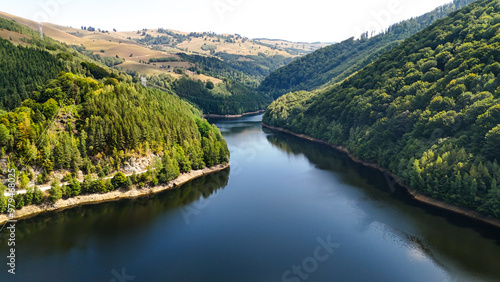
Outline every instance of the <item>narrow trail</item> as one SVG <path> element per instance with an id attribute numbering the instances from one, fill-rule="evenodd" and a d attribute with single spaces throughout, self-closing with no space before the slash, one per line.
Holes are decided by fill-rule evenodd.
<path id="1" fill-rule="evenodd" d="M 34 187 L 38 187 L 41 191 L 47 191 L 51 189 L 51 188 L 50 184 L 46 184 L 44 185 L 36 186 L 32 186 L 34 189 Z M 142 174 L 148 171 L 149 170 L 141 170 L 139 171 L 135 171 L 131 173 L 123 173 L 127 176 L 129 176 L 135 173 L 138 175 Z M 15 194 L 23 194 L 27 193 L 27 190 L 25 189 L 23 190 L 17 190 Z M 108 176 L 103 178 L 101 179 L 110 179 L 114 177 L 112 176 Z M 5 192 L 4 195 L 7 196 L 11 196 L 11 193 L 9 192 Z M 64 182 L 60 184 L 60 188 L 61 187 L 64 185 L 68 184 L 68 182 Z M 81 183 L 84 181 L 78 181 Z"/>

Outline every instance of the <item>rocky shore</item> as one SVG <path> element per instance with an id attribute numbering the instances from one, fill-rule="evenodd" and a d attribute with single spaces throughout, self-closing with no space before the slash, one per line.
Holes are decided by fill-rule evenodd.
<path id="1" fill-rule="evenodd" d="M 178 177 L 167 184 L 160 185 L 149 188 L 139 188 L 136 186 L 129 190 L 124 190 L 122 189 L 102 194 L 94 194 L 82 195 L 66 199 L 61 199 L 53 203 L 46 203 L 39 205 L 30 205 L 16 211 L 13 220 L 17 220 L 34 216 L 41 213 L 71 208 L 77 206 L 89 204 L 94 204 L 119 200 L 129 198 L 134 198 L 157 193 L 174 188 L 196 178 L 216 172 L 221 171 L 229 167 L 229 163 L 225 164 L 222 164 L 211 167 L 198 170 L 194 170 L 190 172 L 182 174 Z M 0 214 L 0 224 L 3 224 L 11 219 L 7 214 Z"/>

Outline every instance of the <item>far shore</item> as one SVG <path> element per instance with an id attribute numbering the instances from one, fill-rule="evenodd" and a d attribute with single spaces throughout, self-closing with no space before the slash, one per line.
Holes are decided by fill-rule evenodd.
<path id="1" fill-rule="evenodd" d="M 376 164 L 366 162 L 354 156 L 344 147 L 331 144 L 325 141 L 310 137 L 304 134 L 299 134 L 286 129 L 269 125 L 262 123 L 262 126 L 269 129 L 285 133 L 304 139 L 317 143 L 326 145 L 336 150 L 346 154 L 349 158 L 355 162 L 375 169 L 390 176 L 397 184 L 406 189 L 406 190 L 415 200 L 425 204 L 458 214 L 490 225 L 500 229 L 500 220 L 490 217 L 485 216 L 473 210 L 465 209 L 449 203 L 426 196 L 413 189 L 404 183 L 395 175 L 390 171 Z"/>
<path id="2" fill-rule="evenodd" d="M 264 110 L 258 110 L 260 111 L 249 112 L 237 115 L 227 115 L 209 114 L 204 114 L 203 117 L 206 118 L 238 118 L 249 115 L 253 115 L 263 113 L 266 111 Z"/>
<path id="3" fill-rule="evenodd" d="M 221 164 L 211 167 L 198 170 L 193 170 L 187 173 L 184 173 L 168 183 L 149 188 L 139 188 L 133 185 L 132 189 L 128 190 L 121 189 L 102 194 L 92 194 L 82 195 L 66 199 L 61 199 L 53 203 L 45 203 L 38 205 L 32 205 L 26 206 L 18 210 L 16 210 L 14 218 L 9 218 L 8 214 L 0 214 L 0 224 L 3 224 L 10 220 L 17 220 L 32 217 L 42 213 L 61 210 L 83 205 L 94 204 L 119 200 L 122 199 L 129 199 L 154 194 L 177 187 L 196 178 L 226 169 L 231 165 L 227 163 L 225 164 Z"/>

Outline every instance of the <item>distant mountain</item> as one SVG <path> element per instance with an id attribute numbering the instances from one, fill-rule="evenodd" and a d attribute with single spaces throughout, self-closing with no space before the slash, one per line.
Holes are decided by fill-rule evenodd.
<path id="1" fill-rule="evenodd" d="M 361 38 L 356 40 L 352 38 L 339 43 L 322 48 L 312 53 L 297 59 L 291 63 L 273 72 L 263 80 L 259 87 L 259 91 L 271 94 L 276 98 L 288 92 L 303 90 L 311 90 L 327 83 L 333 84 L 341 81 L 372 62 L 405 39 L 435 22 L 437 20 L 446 16 L 452 12 L 476 0 L 454 0 L 453 3 L 447 4 L 419 17 L 404 21 L 392 26 L 385 32 L 374 37 L 368 38 L 368 34 L 361 35 Z"/>

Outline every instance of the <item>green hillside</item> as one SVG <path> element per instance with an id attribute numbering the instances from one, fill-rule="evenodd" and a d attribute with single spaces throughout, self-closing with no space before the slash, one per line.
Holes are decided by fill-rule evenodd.
<path id="1" fill-rule="evenodd" d="M 343 146 L 363 160 L 376 163 L 390 170 L 405 183 L 424 194 L 459 206 L 476 210 L 483 214 L 500 218 L 500 165 L 500 65 L 500 0 L 479 0 L 439 21 L 408 39 L 353 76 L 338 84 L 315 93 L 304 91 L 285 95 L 271 105 L 264 116 L 264 122 L 327 141 L 332 144 Z"/>
<path id="2" fill-rule="evenodd" d="M 15 46 L 4 39 L 0 43 L 0 54 L 9 54 L 10 62 L 28 61 L 43 58 L 48 63 L 17 69 L 11 77 L 10 85 L 22 85 L 33 70 L 37 70 L 35 90 L 25 89 L 26 97 L 21 96 L 24 100 L 14 108 L 0 111 L 0 157 L 1 161 L 0 174 L 5 175 L 8 169 L 15 169 L 19 178 L 20 188 L 26 188 L 30 179 L 37 184 L 44 184 L 52 180 L 56 183 L 61 180 L 55 170 L 63 170 L 71 174 L 64 178 L 72 183 L 62 191 L 54 184 L 49 199 L 74 196 L 85 193 L 105 192 L 124 187 L 131 187 L 126 183 L 138 183 L 141 187 L 148 183 L 152 186 L 172 180 L 180 173 L 229 162 L 229 150 L 219 130 L 201 117 L 201 112 L 171 93 L 145 87 L 132 81 L 131 77 L 85 58 L 79 53 L 65 53 L 67 46 L 55 43 L 49 48 L 40 43 L 37 48 Z M 147 174 L 129 179 L 119 172 L 121 168 L 130 164 L 131 159 L 150 156 L 156 155 L 156 163 Z M 21 195 L 15 199 L 17 207 L 42 201 L 39 191 L 31 190 L 26 197 Z M 86 175 L 98 175 L 100 179 L 79 184 L 76 178 L 80 170 Z M 4 187 L 0 184 L 0 211 L 5 211 Z M 101 178 L 117 172 L 118 176 L 107 182 Z M 46 38 L 35 40 L 42 43 L 50 40 Z M 78 73 L 60 71 L 61 67 Z M 42 83 L 38 81 L 54 75 Z M 38 71 L 43 66 L 45 72 Z"/>
<path id="3" fill-rule="evenodd" d="M 240 64 L 230 64 L 214 57 L 208 57 L 197 55 L 187 55 L 179 52 L 178 56 L 184 61 L 188 61 L 196 65 L 188 70 L 220 79 L 224 82 L 216 85 L 191 79 L 185 76 L 175 80 L 169 75 L 155 75 L 148 78 L 148 81 L 154 85 L 162 88 L 171 89 L 180 97 L 185 99 L 197 105 L 205 114 L 234 115 L 261 110 L 265 109 L 273 100 L 270 96 L 257 91 L 244 83 L 252 82 L 254 78 L 238 69 L 238 66 L 243 66 L 243 62 Z M 255 70 L 256 75 L 260 72 Z"/>
<path id="4" fill-rule="evenodd" d="M 21 40 L 23 44 L 14 44 L 8 40 L 0 38 L 0 109 L 11 110 L 19 106 L 23 100 L 39 95 L 39 87 L 43 86 L 48 79 L 55 78 L 60 71 L 67 71 L 82 75 L 98 78 L 111 77 L 122 80 L 127 76 L 107 67 L 103 62 L 94 60 L 77 52 L 71 47 L 45 36 L 41 37 L 39 33 L 25 26 L 19 24 L 14 21 L 6 19 L 0 17 L 0 29 L 11 31 L 23 36 Z"/>
<path id="5" fill-rule="evenodd" d="M 368 34 L 362 35 L 360 39 L 355 40 L 351 38 L 340 43 L 325 47 L 298 59 L 287 65 L 273 72 L 263 80 L 259 87 L 259 91 L 272 94 L 275 99 L 286 93 L 301 90 L 311 90 L 327 83 L 333 84 L 341 81 L 372 62 L 405 39 L 459 8 L 461 8 L 476 0 L 454 0 L 453 3 L 447 4 L 419 17 L 407 20 L 392 26 L 385 32 L 376 36 L 368 38 Z"/>

